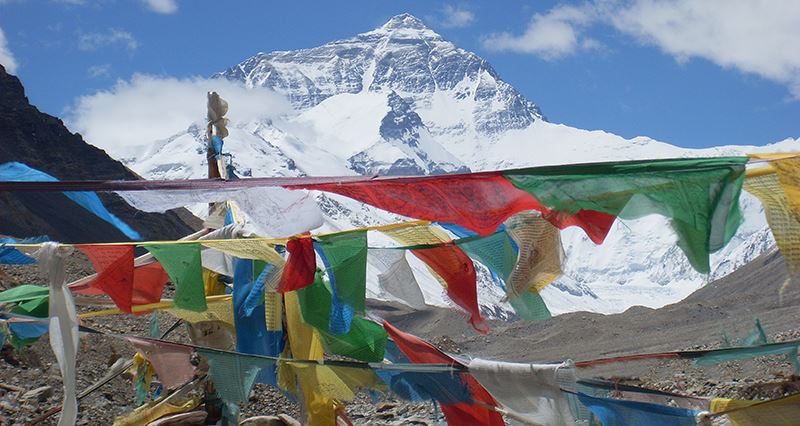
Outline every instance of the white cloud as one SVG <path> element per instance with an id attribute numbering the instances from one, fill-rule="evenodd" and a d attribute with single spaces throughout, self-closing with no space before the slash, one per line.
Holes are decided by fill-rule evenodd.
<path id="1" fill-rule="evenodd" d="M 786 85 L 796 98 L 800 98 L 800 3 L 796 0 L 727 0 L 721 3 L 705 1 L 681 0 L 668 1 L 638 0 L 609 15 L 610 22 L 617 30 L 634 37 L 643 43 L 653 45 L 678 59 L 701 58 L 709 60 L 724 68 L 734 68 L 747 73 L 752 73 Z"/>
<path id="2" fill-rule="evenodd" d="M 170 14 L 175 13 L 178 9 L 177 0 L 143 0 L 151 10 L 157 13 L 164 14 Z"/>
<path id="3" fill-rule="evenodd" d="M 78 41 L 78 49 L 85 51 L 92 51 L 107 46 L 119 45 L 131 51 L 135 51 L 139 46 L 139 43 L 131 33 L 120 29 L 110 28 L 105 32 L 99 33 L 85 33 L 79 34 Z"/>
<path id="4" fill-rule="evenodd" d="M 123 156 L 127 154 L 126 148 L 151 144 L 185 130 L 194 123 L 205 123 L 206 105 L 206 92 L 217 91 L 231 105 L 227 116 L 234 123 L 284 115 L 292 111 L 287 99 L 267 89 L 260 88 L 248 89 L 236 83 L 225 80 L 197 78 L 182 79 L 136 74 L 128 81 L 118 81 L 111 89 L 77 98 L 74 105 L 67 113 L 67 123 L 72 130 L 80 132 L 88 142 L 105 150 L 114 156 Z"/>
<path id="5" fill-rule="evenodd" d="M 594 17 L 590 7 L 558 6 L 543 14 L 535 14 L 522 35 L 514 35 L 508 32 L 492 34 L 482 40 L 483 46 L 489 50 L 500 51 L 510 51 L 533 54 L 548 60 L 552 60 L 573 54 L 580 49 L 589 49 L 599 47 L 599 42 L 582 34 L 582 29 L 592 23 Z"/>
<path id="6" fill-rule="evenodd" d="M 440 25 L 446 28 L 460 28 L 465 27 L 473 23 L 475 19 L 474 13 L 461 7 L 449 5 L 445 5 L 442 11 L 444 18 Z"/>
<path id="7" fill-rule="evenodd" d="M 17 68 L 17 64 L 16 60 L 14 56 L 10 50 L 7 45 L 7 40 L 3 31 L 0 27 L 0 62 L 5 68 L 8 73 L 16 73 Z"/>
<path id="8" fill-rule="evenodd" d="M 767 79 L 786 85 L 795 98 L 800 98 L 800 5 L 798 0 L 738 0 L 712 1 L 680 0 L 597 0 L 577 6 L 557 6 L 543 14 L 535 14 L 523 34 L 498 33 L 484 38 L 483 45 L 489 50 L 529 53 L 551 60 L 574 54 L 584 49 L 597 47 L 598 41 L 587 36 L 588 30 L 596 26 L 605 26 L 635 39 L 642 44 L 655 46 L 680 61 L 698 58 L 708 60 L 720 66 L 758 75 Z"/>
<path id="9" fill-rule="evenodd" d="M 109 77 L 112 66 L 111 64 L 101 64 L 97 65 L 90 66 L 87 70 L 88 75 L 93 78 L 102 77 Z"/>

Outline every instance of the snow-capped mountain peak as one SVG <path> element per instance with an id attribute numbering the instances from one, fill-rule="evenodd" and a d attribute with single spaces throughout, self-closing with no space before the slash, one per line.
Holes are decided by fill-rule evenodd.
<path id="1" fill-rule="evenodd" d="M 684 149 L 644 137 L 629 140 L 606 132 L 577 129 L 545 120 L 536 105 L 503 80 L 486 60 L 449 42 L 413 15 L 401 14 L 372 31 L 306 49 L 260 53 L 215 75 L 253 87 L 267 87 L 286 96 L 296 108 L 295 114 L 254 122 L 237 122 L 235 115 L 225 145 L 240 176 L 353 175 L 429 174 L 500 169 L 551 164 L 632 159 L 730 155 L 759 151 L 800 150 L 799 140 L 789 139 L 769 147 L 722 147 L 699 150 Z M 570 228 L 562 233 L 567 256 L 565 275 L 542 292 L 553 314 L 579 310 L 616 313 L 636 304 L 657 307 L 680 300 L 710 279 L 691 269 L 664 217 L 650 216 L 638 220 L 616 223 L 603 246 L 594 246 L 583 233 Z M 124 160 L 132 169 L 149 178 L 180 178 L 201 177 L 205 174 L 204 134 L 187 123 L 187 131 L 158 140 Z M 721 277 L 774 245 L 759 202 L 747 195 L 742 204 L 746 221 L 732 242 L 712 258 L 712 278 Z M 328 195 L 318 198 L 327 219 L 326 230 L 345 229 L 398 220 L 398 217 L 338 196 Z M 489 280 L 485 268 L 480 270 L 479 303 L 492 315 L 503 316 L 509 307 L 501 302 L 503 293 Z M 447 304 L 439 285 L 416 259 L 408 258 L 428 303 Z M 380 290 L 372 267 L 367 288 L 371 297 L 391 297 Z"/>
<path id="2" fill-rule="evenodd" d="M 331 42 L 315 48 L 258 54 L 215 76 L 241 82 L 250 87 L 267 87 L 286 95 L 299 110 L 312 108 L 329 97 L 345 93 L 382 92 L 394 91 L 404 98 L 410 99 L 423 117 L 427 108 L 450 106 L 453 112 L 452 120 L 483 134 L 490 134 L 513 128 L 525 128 L 534 121 L 543 118 L 537 107 L 499 77 L 496 71 L 484 60 L 475 54 L 459 48 L 444 39 L 412 15 L 402 14 L 394 17 L 381 27 L 348 39 Z M 446 96 L 434 96 L 445 91 Z"/>
<path id="3" fill-rule="evenodd" d="M 388 35 L 391 37 L 416 38 L 423 39 L 441 39 L 442 37 L 430 28 L 422 21 L 416 17 L 408 13 L 402 13 L 391 18 L 383 25 L 371 31 L 361 34 L 360 36 L 372 35 L 381 36 Z"/>

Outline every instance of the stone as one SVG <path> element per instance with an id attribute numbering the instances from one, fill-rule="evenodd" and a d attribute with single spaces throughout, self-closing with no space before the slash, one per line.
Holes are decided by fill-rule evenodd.
<path id="1" fill-rule="evenodd" d="M 19 411 L 20 408 L 17 404 L 10 400 L 0 400 L 0 411 L 10 412 L 13 413 Z"/>
<path id="2" fill-rule="evenodd" d="M 152 422 L 147 425 L 149 426 L 191 426 L 202 425 L 204 424 L 208 414 L 204 411 L 193 411 L 191 412 L 181 413 L 167 416 Z"/>
<path id="3" fill-rule="evenodd" d="M 26 401 L 35 400 L 39 402 L 44 402 L 53 395 L 53 388 L 50 386 L 43 386 L 38 388 L 28 391 L 23 394 L 20 399 Z"/>
<path id="4" fill-rule="evenodd" d="M 389 402 L 383 402 L 379 404 L 378 404 L 376 408 L 376 412 L 382 412 L 393 409 L 397 406 L 397 404 Z"/>
<path id="5" fill-rule="evenodd" d="M 248 418 L 241 422 L 239 426 L 301 426 L 301 423 L 292 417 L 286 414 L 278 414 L 280 415 L 260 416 L 256 416 Z"/>

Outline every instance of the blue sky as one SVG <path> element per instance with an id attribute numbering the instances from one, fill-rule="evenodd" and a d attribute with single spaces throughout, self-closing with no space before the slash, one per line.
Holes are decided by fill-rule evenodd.
<path id="1" fill-rule="evenodd" d="M 588 129 L 601 129 L 627 137 L 644 135 L 681 146 L 700 147 L 727 144 L 765 144 L 800 135 L 800 26 L 800 1 L 729 0 L 720 10 L 689 0 L 600 0 L 589 2 L 539 1 L 468 2 L 404 1 L 292 2 L 177 0 L 0 0 L 0 63 L 8 64 L 23 81 L 31 102 L 44 111 L 61 117 L 69 114 L 78 98 L 113 88 L 118 80 L 129 81 L 135 73 L 178 78 L 212 75 L 260 51 L 286 50 L 310 47 L 373 29 L 398 13 L 411 12 L 452 42 L 487 59 L 503 78 L 540 106 L 550 121 Z"/>

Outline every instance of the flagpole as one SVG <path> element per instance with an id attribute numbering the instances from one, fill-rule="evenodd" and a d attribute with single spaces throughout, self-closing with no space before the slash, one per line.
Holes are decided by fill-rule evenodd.
<path id="1" fill-rule="evenodd" d="M 227 119 L 223 117 L 227 112 L 228 107 L 227 102 L 221 99 L 217 93 L 212 91 L 207 93 L 207 116 L 208 120 L 207 127 L 207 151 L 208 177 L 210 179 L 223 177 L 217 159 L 217 153 L 214 147 L 213 139 L 215 126 L 217 129 L 217 137 L 222 138 L 228 135 L 221 133 L 227 133 L 225 126 Z"/>
<path id="2" fill-rule="evenodd" d="M 222 153 L 223 139 L 228 136 L 227 123 L 228 119 L 224 117 L 228 110 L 228 105 L 226 101 L 220 97 L 218 93 L 212 91 L 207 93 L 207 141 L 206 153 L 208 172 L 208 179 L 227 179 L 227 170 L 222 159 Z M 215 203 L 209 203 L 209 218 L 214 217 Z"/>

